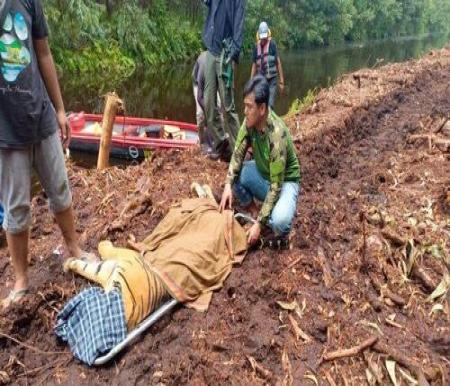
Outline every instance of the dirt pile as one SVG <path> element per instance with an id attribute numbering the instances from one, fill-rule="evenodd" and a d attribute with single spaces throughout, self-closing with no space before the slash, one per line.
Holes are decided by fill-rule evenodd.
<path id="1" fill-rule="evenodd" d="M 450 277 L 450 160 L 449 156 L 450 78 L 450 49 L 432 52 L 420 60 L 360 71 L 346 76 L 332 88 L 321 91 L 311 108 L 288 122 L 295 138 L 303 172 L 302 191 L 292 238 L 292 248 L 287 251 L 259 250 L 249 254 L 241 267 L 232 272 L 223 290 L 216 293 L 207 315 L 182 308 L 164 319 L 114 363 L 105 368 L 91 369 L 77 363 L 51 332 L 56 313 L 68 299 L 87 284 L 82 280 L 62 273 L 62 256 L 52 252 L 61 240 L 41 194 L 34 199 L 30 270 L 34 292 L 19 306 L 15 306 L 0 315 L 0 380 L 28 384 L 214 384 L 383 385 L 391 383 L 389 373 L 395 373 L 398 385 L 408 385 L 408 377 L 418 380 L 421 385 L 448 385 L 450 381 Z M 192 180 L 210 184 L 219 197 L 228 165 L 207 160 L 196 151 L 178 152 L 170 151 L 155 154 L 143 164 L 125 169 L 115 168 L 102 172 L 69 167 L 79 231 L 86 249 L 93 250 L 101 239 L 107 238 L 123 246 L 131 233 L 139 240 L 149 233 L 176 200 L 188 196 Z M 0 270 L 3 296 L 11 283 L 12 273 L 5 248 L 0 250 Z"/>

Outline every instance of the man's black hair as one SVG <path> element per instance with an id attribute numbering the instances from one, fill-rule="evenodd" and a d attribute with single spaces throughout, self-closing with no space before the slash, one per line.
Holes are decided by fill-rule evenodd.
<path id="1" fill-rule="evenodd" d="M 266 79 L 263 75 L 258 74 L 249 80 L 246 84 L 244 88 L 244 98 L 253 92 L 255 97 L 255 102 L 259 105 L 265 103 L 268 108 L 270 92 L 269 88 L 269 84 Z"/>

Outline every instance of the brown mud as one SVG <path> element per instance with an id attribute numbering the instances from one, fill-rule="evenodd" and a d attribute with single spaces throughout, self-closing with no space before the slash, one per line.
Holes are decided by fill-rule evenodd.
<path id="1" fill-rule="evenodd" d="M 408 385 L 408 375 L 423 385 L 450 385 L 450 293 L 444 289 L 438 298 L 428 298 L 450 270 L 450 158 L 449 153 L 450 123 L 445 123 L 450 116 L 450 48 L 432 52 L 419 60 L 359 71 L 345 76 L 334 86 L 319 93 L 314 104 L 299 116 L 288 119 L 302 165 L 303 175 L 302 190 L 291 241 L 292 249 L 285 251 L 259 250 L 249 253 L 241 267 L 235 268 L 223 289 L 215 294 L 209 310 L 205 315 L 182 307 L 162 320 L 114 362 L 104 368 L 89 368 L 76 361 L 65 346 L 58 342 L 52 330 L 57 312 L 68 299 L 87 285 L 83 280 L 62 272 L 62 257 L 51 253 L 62 240 L 50 214 L 43 193 L 34 198 L 30 249 L 32 292 L 22 302 L 0 313 L 0 382 L 25 385 L 56 384 L 98 385 L 147 384 L 332 385 L 391 385 L 385 362 L 394 361 L 398 385 Z M 173 202 L 190 195 L 190 184 L 194 181 L 210 184 L 216 195 L 220 196 L 227 164 L 207 160 L 196 151 L 183 152 L 158 152 L 141 165 L 122 169 L 115 167 L 103 172 L 69 166 L 78 229 L 85 249 L 94 250 L 101 239 L 108 238 L 121 246 L 131 233 L 139 240 L 152 231 Z M 12 284 L 12 268 L 4 245 L 0 250 L 1 295 L 5 296 Z M 353 351 L 333 352 L 354 347 Z"/>

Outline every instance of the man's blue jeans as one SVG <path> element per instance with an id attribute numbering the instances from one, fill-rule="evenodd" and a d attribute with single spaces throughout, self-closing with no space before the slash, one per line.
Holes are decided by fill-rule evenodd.
<path id="1" fill-rule="evenodd" d="M 284 182 L 278 200 L 273 209 L 267 225 L 278 235 L 285 235 L 289 233 L 291 229 L 293 219 L 296 213 L 296 207 L 299 190 L 299 183 L 295 182 Z M 257 168 L 254 160 L 244 162 L 238 181 L 233 186 L 234 193 L 240 202 L 241 206 L 246 207 L 250 205 L 254 197 L 260 201 L 264 201 L 270 189 L 270 182 L 263 178 Z"/>

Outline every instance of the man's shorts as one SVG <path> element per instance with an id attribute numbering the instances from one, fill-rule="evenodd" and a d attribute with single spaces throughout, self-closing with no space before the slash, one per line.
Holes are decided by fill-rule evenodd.
<path id="1" fill-rule="evenodd" d="M 0 201 L 4 208 L 5 215 L 2 228 L 11 233 L 19 233 L 27 229 L 31 223 L 31 184 L 32 170 L 34 169 L 48 198 L 50 209 L 55 213 L 62 212 L 71 206 L 72 200 L 61 142 L 58 131 L 42 141 L 25 149 L 0 149 Z"/>

